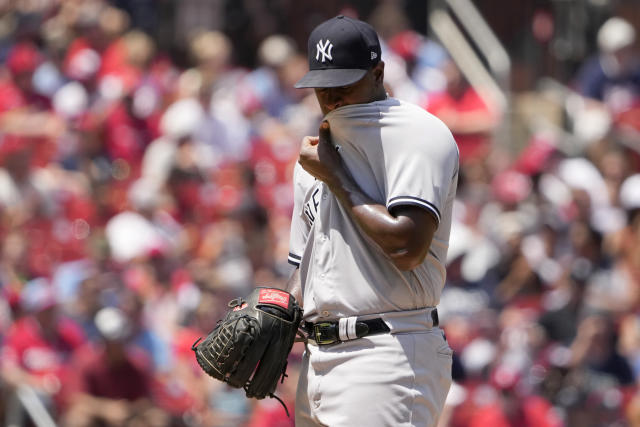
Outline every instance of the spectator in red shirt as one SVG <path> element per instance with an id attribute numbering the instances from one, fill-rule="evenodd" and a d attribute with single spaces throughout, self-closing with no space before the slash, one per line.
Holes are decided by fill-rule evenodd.
<path id="1" fill-rule="evenodd" d="M 490 149 L 491 135 L 498 123 L 498 117 L 492 105 L 488 105 L 478 92 L 472 88 L 453 61 L 446 61 L 442 68 L 447 80 L 446 91 L 431 95 L 423 103 L 424 108 L 442 120 L 450 129 L 458 145 L 461 163 L 467 163 L 471 158 L 479 159 L 487 155 Z"/>
<path id="2" fill-rule="evenodd" d="M 109 307 L 100 310 L 95 317 L 95 324 L 103 339 L 97 346 L 88 346 L 78 353 L 74 363 L 74 373 L 68 380 L 66 385 L 70 396 L 70 405 L 64 417 L 64 425 L 73 427 L 98 425 L 109 426 L 137 425 L 152 426 L 162 426 L 168 424 L 165 412 L 155 407 L 151 400 L 153 381 L 149 359 L 127 346 L 131 333 L 131 325 L 123 312 L 117 308 Z"/>
<path id="3" fill-rule="evenodd" d="M 36 92 L 33 85 L 33 75 L 36 69 L 43 61 L 43 57 L 35 46 L 29 42 L 22 42 L 15 45 L 11 50 L 7 58 L 6 65 L 11 74 L 13 83 L 19 94 L 18 99 L 14 100 L 14 106 L 21 106 L 27 104 L 31 105 L 38 110 L 45 110 L 51 107 L 49 100 Z M 11 109 L 11 105 L 3 105 L 3 110 Z M 7 103 L 7 100 L 2 101 Z"/>
<path id="4" fill-rule="evenodd" d="M 32 42 L 23 41 L 13 46 L 9 52 L 5 64 L 5 69 L 0 68 L 0 130 L 2 134 L 0 138 L 0 145 L 14 144 L 16 137 L 20 139 L 23 145 L 30 144 L 34 149 L 33 163 L 42 165 L 50 160 L 51 151 L 55 151 L 55 139 L 62 134 L 65 128 L 65 123 L 51 111 L 51 100 L 37 91 L 34 86 L 33 81 L 34 72 L 42 64 L 44 57 Z"/>
<path id="5" fill-rule="evenodd" d="M 12 386 L 23 384 L 31 385 L 47 405 L 54 409 L 63 404 L 62 383 L 69 368 L 68 362 L 74 351 L 85 342 L 84 334 L 79 326 L 69 319 L 60 315 L 52 287 L 45 278 L 37 278 L 26 284 L 20 296 L 20 309 L 24 314 L 8 329 L 0 359 L 0 378 Z"/>
<path id="6" fill-rule="evenodd" d="M 496 427 L 560 427 L 562 424 L 560 417 L 554 412 L 552 407 L 546 400 L 539 396 L 533 395 L 527 396 L 520 399 L 511 393 L 503 393 L 497 401 L 492 404 L 483 407 L 475 413 L 469 425 L 471 427 L 491 426 Z"/>

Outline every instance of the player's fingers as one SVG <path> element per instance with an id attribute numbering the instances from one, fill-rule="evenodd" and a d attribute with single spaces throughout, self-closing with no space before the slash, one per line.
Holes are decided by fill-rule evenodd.
<path id="1" fill-rule="evenodd" d="M 302 145 L 305 146 L 314 146 L 318 144 L 319 142 L 319 137 L 317 136 L 306 136 L 303 138 Z"/>
<path id="2" fill-rule="evenodd" d="M 331 141 L 330 129 L 330 125 L 328 121 L 323 121 L 320 126 L 319 129 L 319 138 L 324 141 L 329 142 Z"/>

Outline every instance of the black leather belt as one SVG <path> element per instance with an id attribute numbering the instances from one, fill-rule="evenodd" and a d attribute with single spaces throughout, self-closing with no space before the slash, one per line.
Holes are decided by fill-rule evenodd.
<path id="1" fill-rule="evenodd" d="M 312 323 L 306 321 L 302 323 L 302 328 L 308 336 L 308 338 L 313 340 L 319 345 L 327 345 L 336 344 L 341 342 L 339 330 L 339 321 L 332 321 Z M 355 332 L 358 339 L 366 336 L 390 332 L 390 329 L 382 318 L 373 318 L 364 320 L 356 319 L 355 328 Z M 434 308 L 431 313 L 433 327 L 437 327 L 439 323 L 437 310 Z"/>

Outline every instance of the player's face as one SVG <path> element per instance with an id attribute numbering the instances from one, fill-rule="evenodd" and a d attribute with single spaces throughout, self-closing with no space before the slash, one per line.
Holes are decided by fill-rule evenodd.
<path id="1" fill-rule="evenodd" d="M 384 96 L 384 90 L 382 85 L 384 65 L 381 61 L 377 66 L 368 71 L 362 79 L 351 85 L 341 87 L 329 88 L 316 88 L 315 93 L 322 111 L 324 115 L 337 108 L 348 105 L 368 103 L 380 99 L 381 89 Z"/>

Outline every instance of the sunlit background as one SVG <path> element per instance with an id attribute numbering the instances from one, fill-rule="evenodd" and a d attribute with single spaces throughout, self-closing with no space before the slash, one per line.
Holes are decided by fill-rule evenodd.
<path id="1" fill-rule="evenodd" d="M 302 136 L 316 134 L 321 115 L 312 92 L 291 87 L 307 70 L 306 38 L 316 24 L 340 13 L 368 21 L 382 37 L 387 89 L 391 95 L 418 104 L 442 119 L 451 128 L 461 152 L 461 173 L 449 251 L 447 281 L 439 307 L 441 322 L 454 353 L 454 381 L 439 427 L 640 426 L 640 61 L 637 32 L 640 27 L 640 2 L 632 0 L 445 0 L 437 1 L 149 0 L 3 0 L 0 11 L 0 426 L 292 426 L 280 404 L 272 398 L 258 401 L 205 376 L 195 362 L 190 345 L 213 327 L 232 298 L 247 294 L 254 286 L 282 284 L 292 272 L 287 260 L 292 200 L 292 170 Z M 302 345 L 296 345 L 290 358 L 287 380 L 276 391 L 292 411 Z"/>

